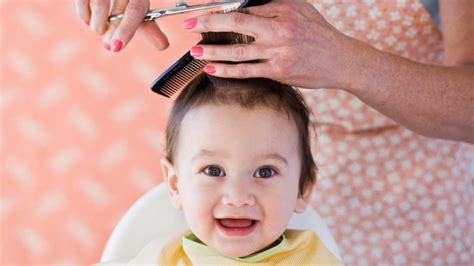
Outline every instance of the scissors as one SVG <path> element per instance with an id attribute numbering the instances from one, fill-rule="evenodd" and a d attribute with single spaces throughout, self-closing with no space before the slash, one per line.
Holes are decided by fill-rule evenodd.
<path id="1" fill-rule="evenodd" d="M 144 17 L 144 21 L 152 21 L 160 17 L 171 15 L 180 14 L 195 11 L 216 8 L 234 9 L 238 8 L 241 4 L 242 0 L 227 0 L 223 1 L 201 4 L 193 5 L 189 5 L 184 1 L 177 1 L 175 7 L 163 8 L 150 10 Z M 122 12 L 121 14 L 117 14 L 111 15 L 108 19 L 109 21 L 113 21 L 122 19 L 124 15 Z"/>

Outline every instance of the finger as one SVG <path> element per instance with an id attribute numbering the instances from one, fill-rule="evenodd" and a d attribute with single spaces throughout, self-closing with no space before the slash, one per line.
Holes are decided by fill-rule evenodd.
<path id="1" fill-rule="evenodd" d="M 124 16 L 119 23 L 113 34 L 111 38 L 111 51 L 118 52 L 122 49 L 127 46 L 127 45 L 134 35 L 139 26 L 142 22 L 148 10 L 148 0 L 130 0 L 125 10 Z"/>
<path id="2" fill-rule="evenodd" d="M 227 61 L 238 62 L 254 60 L 263 60 L 269 58 L 268 49 L 264 49 L 260 46 L 255 44 L 238 44 L 234 45 L 199 45 L 192 48 L 190 52 L 192 56 L 201 60 L 216 61 Z"/>
<path id="3" fill-rule="evenodd" d="M 108 15 L 110 4 L 109 0 L 92 0 L 91 9 L 92 14 L 91 17 L 90 25 L 92 30 L 97 33 L 102 35 L 106 32 L 107 28 L 108 19 Z"/>
<path id="4" fill-rule="evenodd" d="M 209 14 L 200 16 L 186 20 L 183 24 L 183 27 L 187 29 L 191 32 L 199 33 L 206 32 L 236 32 L 252 36 L 257 39 L 259 39 L 261 34 L 273 31 L 272 30 L 270 20 L 272 19 L 236 12 L 232 12 L 225 14 Z"/>
<path id="5" fill-rule="evenodd" d="M 269 66 L 265 63 L 248 63 L 234 64 L 216 63 L 212 63 L 205 66 L 203 71 L 214 76 L 226 78 L 236 78 L 240 79 L 260 77 L 268 77 L 269 71 L 268 73 Z"/>
<path id="6" fill-rule="evenodd" d="M 161 30 L 157 24 L 156 22 L 152 21 L 150 22 L 145 22 L 140 25 L 138 29 L 138 30 L 141 34 L 145 36 L 149 43 L 153 45 L 153 47 L 159 50 L 163 50 L 167 48 L 169 46 L 169 42 L 166 36 Z"/>
<path id="7" fill-rule="evenodd" d="M 108 50 L 111 50 L 110 44 L 111 42 L 111 38 L 113 34 L 119 23 L 119 21 L 110 21 L 106 32 L 103 36 L 102 40 L 104 48 Z"/>
<path id="8" fill-rule="evenodd" d="M 111 39 L 116 29 L 120 22 L 120 20 L 113 20 L 115 21 L 110 21 L 107 30 L 102 39 L 103 45 L 105 49 L 110 50 L 111 50 L 110 43 L 111 45 Z M 114 0 L 113 3 L 110 13 L 112 15 L 118 14 L 122 14 L 124 13 L 128 3 L 128 0 Z"/>
<path id="9" fill-rule="evenodd" d="M 82 20 L 88 25 L 90 24 L 91 14 L 91 12 L 89 4 L 89 0 L 75 0 L 75 9 L 77 14 L 81 20 Z"/>

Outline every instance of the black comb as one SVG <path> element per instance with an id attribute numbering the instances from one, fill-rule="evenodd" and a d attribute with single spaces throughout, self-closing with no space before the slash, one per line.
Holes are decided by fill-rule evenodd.
<path id="1" fill-rule="evenodd" d="M 171 97 L 189 83 L 193 79 L 202 72 L 202 68 L 209 63 L 207 61 L 194 58 L 188 51 L 169 68 L 157 78 L 156 78 L 151 87 L 152 91 L 169 98 Z M 223 44 L 246 43 L 252 42 L 254 40 L 251 36 L 235 33 L 214 33 L 211 32 L 202 34 L 203 38 L 198 44 L 210 43 L 215 44 Z M 238 9 L 242 8 L 261 5 L 272 1 L 270 0 L 245 0 Z"/>

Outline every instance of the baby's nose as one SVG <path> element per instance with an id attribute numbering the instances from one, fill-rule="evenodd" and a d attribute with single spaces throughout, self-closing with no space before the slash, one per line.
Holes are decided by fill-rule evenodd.
<path id="1" fill-rule="evenodd" d="M 239 181 L 235 182 L 231 182 L 228 186 L 227 185 L 223 194 L 222 203 L 226 205 L 231 205 L 237 207 L 248 205 L 255 205 L 255 199 L 252 187 L 247 181 Z"/>

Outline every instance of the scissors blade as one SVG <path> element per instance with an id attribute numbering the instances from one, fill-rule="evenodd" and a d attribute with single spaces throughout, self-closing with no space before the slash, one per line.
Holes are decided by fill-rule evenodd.
<path id="1" fill-rule="evenodd" d="M 239 7 L 242 1 L 240 0 L 229 0 L 225 1 L 215 2 L 193 5 L 188 5 L 184 2 L 178 2 L 175 7 L 163 8 L 150 10 L 144 17 L 144 21 L 151 21 L 163 16 L 173 15 L 185 13 L 189 12 L 216 8 L 235 9 Z M 109 21 L 113 21 L 118 20 L 123 18 L 124 14 L 116 14 L 109 17 Z"/>

